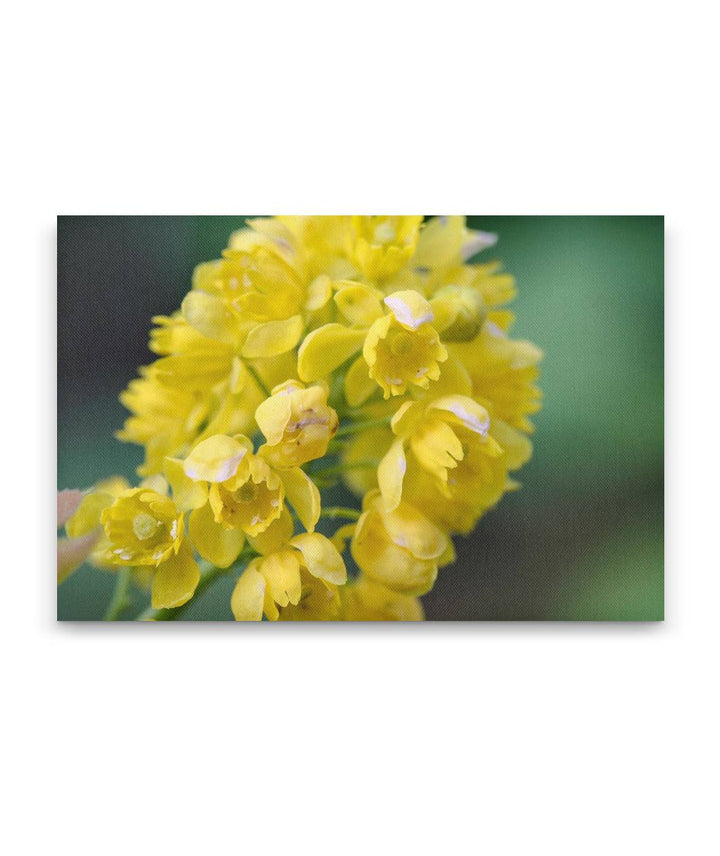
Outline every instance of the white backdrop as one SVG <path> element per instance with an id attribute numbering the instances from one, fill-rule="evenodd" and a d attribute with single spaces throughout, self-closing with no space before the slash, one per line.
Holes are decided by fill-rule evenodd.
<path id="1" fill-rule="evenodd" d="M 119 6 L 69 2 L 14 5 L 5 15 L 2 190 L 4 418 L 2 422 L 4 553 L 2 759 L 4 853 L 311 853 L 664 854 L 717 852 L 717 636 L 718 214 L 717 49 L 709 4 L 605 3 L 319 3 L 125 3 Z M 659 625 L 444 625 L 376 627 L 96 626 L 56 625 L 53 564 L 55 215 L 59 213 L 234 213 L 239 211 L 322 213 L 665 213 L 667 218 L 667 621 Z"/>

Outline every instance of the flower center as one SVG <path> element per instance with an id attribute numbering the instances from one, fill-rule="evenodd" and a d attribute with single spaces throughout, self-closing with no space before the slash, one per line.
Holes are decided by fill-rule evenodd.
<path id="1" fill-rule="evenodd" d="M 238 489 L 235 494 L 237 501 L 244 503 L 249 503 L 254 501 L 257 496 L 257 489 L 252 479 L 250 479 Z"/>
<path id="2" fill-rule="evenodd" d="M 391 352 L 396 356 L 403 356 L 409 354 L 413 348 L 413 338 L 407 331 L 401 331 L 395 335 L 391 343 Z"/>
<path id="3" fill-rule="evenodd" d="M 138 540 L 146 540 L 152 537 L 155 533 L 160 525 L 158 521 L 144 511 L 136 515 L 133 519 L 133 531 Z"/>

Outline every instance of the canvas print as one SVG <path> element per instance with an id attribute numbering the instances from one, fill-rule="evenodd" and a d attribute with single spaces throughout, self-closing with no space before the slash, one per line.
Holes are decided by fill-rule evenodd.
<path id="1" fill-rule="evenodd" d="M 663 217 L 346 216 L 122 217 L 58 217 L 58 619 L 67 620 L 145 621 L 226 621 L 661 620 L 663 611 Z"/>

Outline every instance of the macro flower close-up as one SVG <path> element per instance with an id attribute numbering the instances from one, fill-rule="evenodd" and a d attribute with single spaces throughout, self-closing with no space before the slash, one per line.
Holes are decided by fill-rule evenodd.
<path id="1" fill-rule="evenodd" d="M 498 249 L 514 227 L 514 218 L 355 215 L 234 218 L 180 218 L 172 227 L 194 229 L 178 242 L 191 262 L 185 278 L 166 275 L 168 293 L 127 285 L 134 297 L 125 304 L 138 318 L 105 346 L 112 359 L 95 362 L 116 372 L 119 401 L 102 414 L 114 414 L 106 435 L 123 443 L 123 457 L 114 445 L 92 471 L 98 473 L 89 484 L 82 473 L 62 483 L 64 504 L 75 502 L 58 542 L 58 596 L 63 615 L 71 617 L 106 598 L 101 617 L 111 620 L 366 621 L 518 616 L 541 611 L 537 597 L 552 587 L 566 547 L 555 538 L 559 496 L 548 492 L 562 459 L 561 430 L 534 432 L 542 408 L 541 365 L 546 355 L 564 360 L 557 334 L 571 329 L 550 298 L 559 261 L 535 262 L 518 282 Z M 81 447 L 78 438 L 96 423 L 91 419 L 75 430 L 72 453 L 62 449 L 62 467 L 105 443 L 97 438 Z M 570 386 L 550 398 L 551 414 L 573 417 Z M 206 227 L 221 244 L 214 258 L 193 248 Z M 83 218 L 68 218 L 69 242 L 85 251 Z M 510 254 L 523 266 L 522 237 L 509 241 Z M 542 218 L 524 218 L 527 240 L 542 227 Z M 535 460 L 538 436 L 543 452 L 527 480 L 522 470 Z M 115 230 L 134 224 L 132 218 L 107 218 Z M 60 266 L 80 286 L 78 267 Z M 532 312 L 517 299 L 528 290 Z M 546 283 L 545 304 L 534 280 Z M 152 262 L 148 276 L 168 265 Z M 551 381 L 563 374 L 555 361 Z M 524 583 L 514 576 L 524 566 Z"/>

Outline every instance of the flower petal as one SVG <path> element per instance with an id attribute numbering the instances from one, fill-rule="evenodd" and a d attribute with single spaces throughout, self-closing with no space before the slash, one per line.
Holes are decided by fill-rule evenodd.
<path id="1" fill-rule="evenodd" d="M 334 300 L 340 311 L 350 324 L 357 325 L 367 328 L 378 318 L 384 314 L 378 294 L 382 297 L 382 293 L 363 283 L 350 282 L 341 287 L 334 296 Z"/>
<path id="2" fill-rule="evenodd" d="M 290 513 L 286 506 L 284 507 L 279 518 L 272 521 L 267 529 L 257 535 L 247 538 L 250 544 L 259 554 L 266 555 L 278 551 L 287 543 L 292 536 L 294 531 L 294 524 Z"/>
<path id="3" fill-rule="evenodd" d="M 236 621 L 261 621 L 265 597 L 266 583 L 265 579 L 257 570 L 258 561 L 253 561 L 248 566 L 236 583 L 231 599 L 231 608 Z"/>
<path id="4" fill-rule="evenodd" d="M 325 274 L 321 274 L 312 281 L 308 286 L 306 294 L 305 307 L 306 311 L 313 312 L 323 308 L 331 298 L 332 294 L 332 290 L 330 277 Z"/>
<path id="5" fill-rule="evenodd" d="M 177 554 L 172 556 L 158 566 L 153 577 L 152 586 L 152 605 L 153 609 L 174 608 L 180 606 L 187 602 L 193 595 L 200 579 L 199 568 L 187 543 L 183 542 Z"/>
<path id="6" fill-rule="evenodd" d="M 402 503 L 396 510 L 383 515 L 383 523 L 393 542 L 397 545 L 402 547 L 418 559 L 436 559 L 444 553 L 447 548 L 448 537 L 433 523 L 419 511 L 406 503 Z"/>
<path id="7" fill-rule="evenodd" d="M 278 356 L 291 350 L 296 346 L 302 335 L 304 324 L 301 315 L 296 315 L 287 319 L 270 321 L 258 325 L 251 330 L 242 349 L 242 356 L 249 359 Z"/>
<path id="8" fill-rule="evenodd" d="M 330 540 L 319 533 L 304 533 L 296 536 L 290 540 L 290 544 L 298 549 L 303 554 L 303 562 L 310 573 L 315 577 L 336 585 L 343 585 L 347 580 L 347 571 L 342 557 Z"/>
<path id="9" fill-rule="evenodd" d="M 207 488 L 205 484 L 193 480 L 185 473 L 184 462 L 176 458 L 166 457 L 163 466 L 165 475 L 171 487 L 173 498 L 177 507 L 181 511 L 185 511 L 199 508 L 207 502 Z"/>
<path id="10" fill-rule="evenodd" d="M 285 487 L 287 499 L 295 510 L 303 525 L 308 531 L 312 532 L 320 516 L 321 504 L 319 490 L 307 474 L 301 468 L 297 467 L 288 470 L 284 470 L 279 473 Z"/>
<path id="11" fill-rule="evenodd" d="M 216 522 L 210 505 L 207 503 L 191 512 L 189 519 L 189 533 L 195 548 L 203 558 L 220 568 L 227 568 L 236 560 L 245 542 L 245 534 L 241 528 L 229 529 Z"/>
<path id="12" fill-rule="evenodd" d="M 226 307 L 221 299 L 202 291 L 192 290 L 183 300 L 181 310 L 188 324 L 205 336 L 211 339 L 235 345 L 238 331 L 236 319 Z"/>
<path id="13" fill-rule="evenodd" d="M 280 443 L 292 413 L 292 401 L 290 395 L 282 392 L 272 395 L 260 404 L 255 412 L 255 420 L 269 445 L 275 445 Z"/>
<path id="14" fill-rule="evenodd" d="M 368 365 L 363 356 L 359 356 L 351 365 L 345 377 L 344 386 L 345 397 L 349 406 L 354 407 L 361 406 L 378 388 L 376 382 L 369 375 Z"/>
<path id="15" fill-rule="evenodd" d="M 422 421 L 424 410 L 423 404 L 419 402 L 406 401 L 400 406 L 393 416 L 391 422 L 391 427 L 394 433 L 399 436 L 408 436 Z"/>
<path id="16" fill-rule="evenodd" d="M 185 474 L 192 479 L 197 481 L 224 482 L 236 473 L 239 464 L 248 451 L 245 445 L 237 439 L 224 435 L 214 435 L 199 443 L 186 458 L 183 465 Z"/>
<path id="17" fill-rule="evenodd" d="M 495 441 L 502 449 L 508 469 L 513 470 L 517 469 L 524 465 L 531 457 L 533 448 L 532 443 L 525 435 L 500 420 L 493 420 L 491 431 L 492 435 L 489 439 Z"/>
<path id="18" fill-rule="evenodd" d="M 483 436 L 487 434 L 490 422 L 490 418 L 486 409 L 472 399 L 465 396 L 448 396 L 434 400 L 428 405 L 428 409 L 436 409 L 450 412 L 467 428 Z"/>
<path id="19" fill-rule="evenodd" d="M 388 511 L 396 509 L 402 498 L 402 486 L 407 464 L 404 449 L 404 441 L 399 438 L 392 445 L 380 463 L 378 470 L 378 481 L 385 505 Z"/>
<path id="20" fill-rule="evenodd" d="M 434 318 L 433 310 L 430 304 L 419 292 L 412 290 L 396 291 L 384 298 L 384 303 L 393 313 L 399 323 L 408 329 L 417 330 L 422 324 L 432 322 Z"/>
<path id="21" fill-rule="evenodd" d="M 302 585 L 301 587 L 300 565 L 297 555 L 291 550 L 284 550 L 270 555 L 262 559 L 258 566 L 260 573 L 264 576 L 273 599 L 280 606 L 295 605 L 300 601 Z"/>
<path id="22" fill-rule="evenodd" d="M 354 330 L 337 323 L 332 323 L 323 326 L 312 332 L 306 337 L 298 351 L 298 371 L 300 378 L 304 381 L 318 380 L 328 376 L 333 371 L 361 348 L 366 334 L 366 330 Z"/>
<path id="23" fill-rule="evenodd" d="M 457 462 L 463 459 L 464 455 L 462 444 L 450 424 L 438 418 L 432 418 L 424 422 L 410 437 L 410 446 L 420 466 L 445 483 L 448 477 L 447 470 L 457 467 Z"/>

